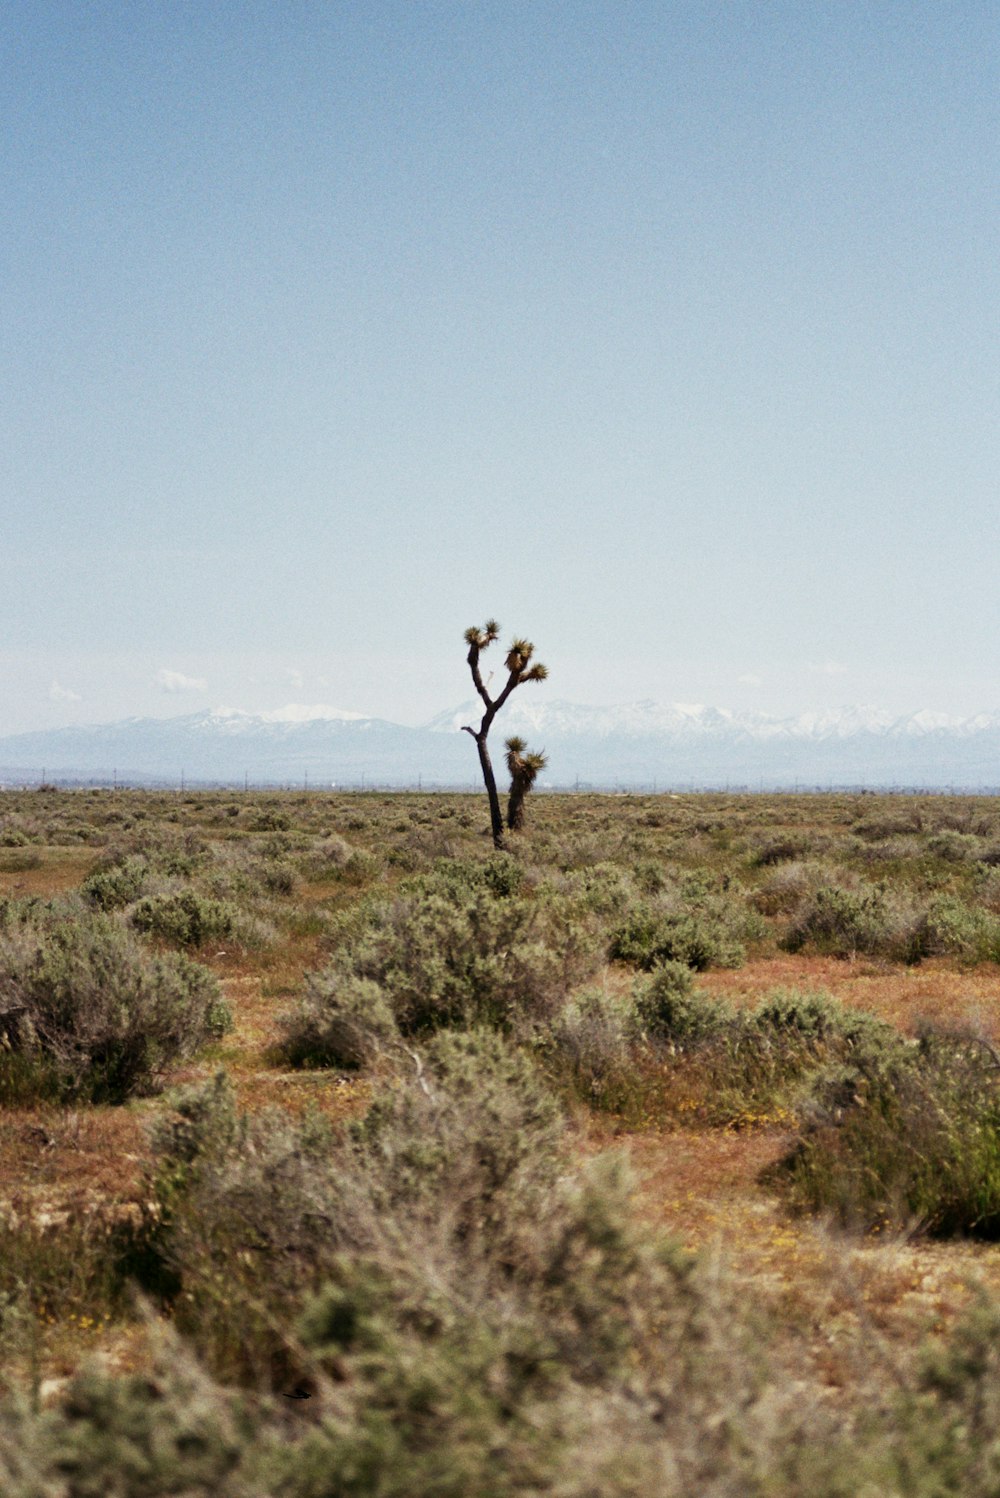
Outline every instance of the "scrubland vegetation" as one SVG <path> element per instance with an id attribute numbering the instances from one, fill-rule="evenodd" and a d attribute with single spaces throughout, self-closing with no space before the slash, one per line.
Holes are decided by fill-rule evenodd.
<path id="1" fill-rule="evenodd" d="M 915 1495 L 994 1495 L 1000 1483 L 1000 807 L 984 798 L 532 796 L 531 824 L 499 852 L 479 803 L 463 796 L 42 792 L 6 793 L 0 800 L 0 1492 L 13 1498 L 227 1494 L 227 1498 L 421 1498 Z"/>

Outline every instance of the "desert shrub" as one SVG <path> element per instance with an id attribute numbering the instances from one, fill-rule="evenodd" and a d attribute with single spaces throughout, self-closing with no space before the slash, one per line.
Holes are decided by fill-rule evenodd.
<path id="1" fill-rule="evenodd" d="M 904 814 L 873 814 L 857 821 L 852 828 L 853 835 L 868 842 L 881 841 L 890 838 L 919 833 L 922 829 L 922 820 L 919 810 Z"/>
<path id="2" fill-rule="evenodd" d="M 288 896 L 294 894 L 298 885 L 298 872 L 287 859 L 279 858 L 266 861 L 260 871 L 260 881 L 263 888 L 269 894 Z"/>
<path id="3" fill-rule="evenodd" d="M 239 912 L 229 903 L 201 895 L 192 889 L 185 889 L 178 892 L 142 897 L 132 908 L 129 919 L 137 930 L 182 946 L 199 947 L 209 941 L 216 941 L 234 936 L 239 926 Z"/>
<path id="4" fill-rule="evenodd" d="M 206 969 L 180 956 L 151 957 L 124 926 L 106 915 L 60 916 L 50 912 L 47 922 L 26 920 L 0 937 L 0 1090 L 31 1095 L 35 1090 L 113 1103 L 151 1089 L 165 1070 L 226 1029 L 230 1019 L 215 979 Z"/>
<path id="5" fill-rule="evenodd" d="M 472 889 L 447 882 L 457 877 L 452 870 L 406 887 L 395 901 L 373 903 L 363 923 L 355 924 L 333 960 L 342 970 L 379 983 L 402 1032 L 413 1035 L 447 1025 L 484 1022 L 506 1028 L 548 1017 L 559 1007 L 571 987 L 595 968 L 599 956 L 590 926 L 579 919 L 578 907 L 565 896 L 539 891 L 530 899 L 494 895 L 485 883 Z"/>
<path id="6" fill-rule="evenodd" d="M 674 1113 L 681 1120 L 741 1126 L 791 1122 L 799 1107 L 804 1080 L 834 1065 L 897 1056 L 904 1045 L 894 1028 L 863 1012 L 847 1009 L 827 995 L 775 989 L 753 1010 L 742 1010 L 698 992 L 682 981 L 683 968 L 637 982 L 631 1032 L 652 1047 L 660 1065 L 651 1069 L 641 1049 L 633 1050 L 633 1065 L 643 1073 L 650 1102 L 641 1114 Z"/>
<path id="7" fill-rule="evenodd" d="M 992 1049 L 970 1036 L 928 1032 L 917 1045 L 860 1045 L 843 1061 L 816 1074 L 803 1105 L 804 1131 L 780 1169 L 796 1201 L 814 1210 L 829 1211 L 846 1224 L 858 1227 L 887 1221 L 899 1226 L 918 1225 L 932 1234 L 972 1233 L 995 1238 L 1000 1228 L 1000 1074 Z"/>
<path id="8" fill-rule="evenodd" d="M 379 862 L 370 851 L 354 847 L 346 839 L 333 832 L 299 856 L 299 866 L 306 877 L 316 880 L 335 880 L 351 885 L 363 884 L 372 880 L 378 874 Z"/>
<path id="9" fill-rule="evenodd" d="M 636 1062 L 627 1008 L 604 992 L 596 989 L 577 993 L 555 1016 L 548 1031 L 535 1039 L 538 1050 L 556 1084 L 569 1086 L 572 1092 L 593 1106 L 610 1111 L 622 1111 L 641 1085 Z"/>
<path id="10" fill-rule="evenodd" d="M 759 1030 L 778 1035 L 791 1035 L 840 1048 L 891 1041 L 895 1046 L 897 1033 L 891 1026 L 865 1011 L 848 1008 L 826 993 L 779 988 L 766 995 L 751 1013 L 752 1022 Z"/>
<path id="11" fill-rule="evenodd" d="M 975 803 L 970 802 L 954 810 L 935 810 L 932 828 L 932 832 L 953 831 L 979 837 L 989 837 L 996 833 L 996 816 L 991 812 L 986 812 L 976 807 Z"/>
<path id="12" fill-rule="evenodd" d="M 287 813 L 274 809 L 268 808 L 258 813 L 252 824 L 253 830 L 257 832 L 287 832 L 291 827 L 291 820 Z"/>
<path id="13" fill-rule="evenodd" d="M 733 1012 L 728 1004 L 694 993 L 691 969 L 682 962 L 667 960 L 653 969 L 650 977 L 636 984 L 632 1001 L 633 1025 L 643 1034 L 654 1040 L 684 1045 L 698 1042 L 718 1032 L 733 1019 Z"/>
<path id="14" fill-rule="evenodd" d="M 892 866 L 913 865 L 920 861 L 925 866 L 927 862 L 927 844 L 922 838 L 915 834 L 910 836 L 896 836 L 876 842 L 865 842 L 856 838 L 845 851 L 851 862 L 864 868 L 894 873 Z"/>
<path id="15" fill-rule="evenodd" d="M 344 1260 L 299 1318 L 296 1337 L 317 1373 L 311 1385 L 322 1396 L 322 1415 L 311 1417 L 310 1404 L 241 1395 L 212 1378 L 171 1328 L 151 1323 L 152 1362 L 147 1371 L 119 1374 L 95 1365 L 76 1375 L 59 1401 L 40 1411 L 19 1395 L 0 1402 L 0 1487 L 7 1498 L 164 1498 L 340 1498 L 511 1498 L 544 1493 L 564 1498 L 679 1498 L 695 1492 L 710 1498 L 845 1498 L 878 1493 L 920 1498 L 993 1498 L 997 1491 L 1000 1315 L 996 1301 L 981 1293 L 943 1340 L 927 1341 L 911 1355 L 894 1348 L 892 1380 L 865 1373 L 836 1402 L 784 1374 L 771 1349 L 748 1336 L 748 1311 L 693 1268 L 654 1262 L 638 1234 L 617 1234 L 616 1183 L 599 1177 L 580 1189 L 575 1223 L 589 1206 L 605 1239 L 597 1250 L 577 1224 L 577 1252 L 600 1261 L 588 1284 L 604 1300 L 614 1272 L 623 1281 L 618 1310 L 637 1367 L 627 1380 L 613 1358 L 603 1376 L 587 1380 L 558 1357 L 559 1342 L 531 1304 L 509 1296 L 490 1311 L 475 1294 L 457 1297 L 449 1284 L 435 1297 L 378 1261 Z M 648 1328 L 659 1317 L 659 1348 Z M 633 1309 L 644 1292 L 649 1312 Z"/>
<path id="16" fill-rule="evenodd" d="M 98 864 L 98 870 L 111 869 L 134 858 L 142 858 L 158 876 L 170 878 L 190 878 L 206 864 L 210 855 L 209 846 L 193 829 L 176 831 L 163 825 L 163 821 L 170 822 L 167 816 L 161 822 L 151 823 L 143 821 L 137 826 L 116 837 L 103 851 Z"/>
<path id="17" fill-rule="evenodd" d="M 86 1316 L 92 1324 L 128 1309 L 131 1301 L 128 1285 L 132 1230 L 130 1215 L 117 1204 L 88 1203 L 82 1210 L 79 1201 L 70 1201 L 62 1208 L 54 1205 L 38 1213 L 4 1204 L 0 1209 L 0 1362 L 5 1332 L 18 1331 L 31 1336 L 30 1318 L 62 1318 L 68 1315 Z M 3 1323 L 13 1318 L 16 1328 Z"/>
<path id="18" fill-rule="evenodd" d="M 670 883 L 668 872 L 662 863 L 651 858 L 639 857 L 631 867 L 631 877 L 636 888 L 644 895 L 655 895 L 661 893 Z"/>
<path id="19" fill-rule="evenodd" d="M 97 869 L 83 881 L 80 892 L 87 902 L 100 910 L 111 910 L 125 907 L 140 897 L 149 877 L 150 869 L 147 859 L 135 854 L 105 867 Z"/>
<path id="20" fill-rule="evenodd" d="M 743 945 L 732 933 L 731 925 L 716 912 L 685 909 L 662 909 L 652 905 L 642 904 L 634 907 L 612 934 L 608 955 L 647 970 L 669 961 L 678 961 L 699 972 L 713 966 L 739 967 L 746 955 Z"/>
<path id="21" fill-rule="evenodd" d="M 430 1039 L 416 1073 L 405 1084 L 379 1096 L 353 1134 L 359 1157 L 373 1183 L 373 1199 L 378 1211 L 406 1206 L 437 1218 L 445 1206 L 457 1218 L 453 1229 L 464 1241 L 470 1233 L 501 1232 L 503 1215 L 519 1209 L 519 1191 L 552 1184 L 558 1165 L 558 1150 L 563 1130 L 560 1110 L 533 1061 L 504 1038 L 489 1030 L 445 1031 Z"/>
<path id="22" fill-rule="evenodd" d="M 935 833 L 927 839 L 926 850 L 932 856 L 948 863 L 959 863 L 974 860 L 981 851 L 981 841 L 970 833 L 946 829 Z"/>
<path id="23" fill-rule="evenodd" d="M 811 844 L 809 839 L 802 835 L 785 834 L 766 838 L 753 848 L 751 859 L 752 864 L 757 867 L 770 867 L 781 863 L 799 860 L 810 850 Z"/>
<path id="24" fill-rule="evenodd" d="M 21 872 L 40 867 L 43 861 L 41 853 L 38 848 L 30 847 L 7 849 L 0 849 L 0 870 L 7 872 Z"/>
<path id="25" fill-rule="evenodd" d="M 750 906 L 762 916 L 790 915 L 798 911 L 819 886 L 829 882 L 829 871 L 819 864 L 791 861 L 770 866 L 761 881 L 748 895 Z"/>
<path id="26" fill-rule="evenodd" d="M 1000 961 L 1000 918 L 995 913 L 968 904 L 954 896 L 942 895 L 933 899 L 914 927 L 910 942 L 911 959 L 941 954 L 954 956 L 969 962 Z"/>
<path id="27" fill-rule="evenodd" d="M 513 896 L 522 890 L 525 882 L 525 873 L 522 865 L 508 853 L 494 852 L 482 866 L 482 878 L 487 888 L 498 898 Z"/>
<path id="28" fill-rule="evenodd" d="M 296 1311 L 342 1252 L 377 1252 L 410 1257 L 422 1239 L 446 1246 L 499 1241 L 540 1192 L 555 1182 L 561 1126 L 557 1106 L 531 1062 L 490 1033 L 440 1034 L 406 1069 L 397 1085 L 381 1096 L 350 1138 L 337 1141 L 320 1117 L 297 1123 L 281 1112 L 240 1116 L 223 1078 L 175 1098 L 175 1117 L 155 1129 L 154 1144 L 159 1160 L 154 1188 L 158 1207 L 150 1231 L 158 1261 L 177 1278 L 177 1315 L 216 1368 L 259 1385 L 286 1376 L 289 1356 L 275 1325 Z"/>
<path id="29" fill-rule="evenodd" d="M 86 1367 L 73 1378 L 62 1400 L 53 1408 L 34 1412 L 26 1400 L 9 1400 L 0 1407 L 0 1487 L 6 1498 L 94 1498 L 111 1493 L 117 1498 L 163 1498 L 167 1494 L 195 1498 L 269 1498 L 270 1491 L 259 1469 L 259 1451 L 269 1443 L 260 1418 L 205 1374 L 178 1338 L 167 1330 L 153 1325 L 149 1332 L 155 1348 L 154 1366 L 144 1374 L 111 1375 L 97 1366 Z M 271 1445 L 280 1438 L 280 1423 L 272 1418 Z"/>
<path id="30" fill-rule="evenodd" d="M 316 1285 L 322 1264 L 338 1243 L 341 1217 L 354 1214 L 349 1188 L 336 1179 L 332 1131 L 319 1115 L 310 1114 L 300 1123 L 277 1109 L 250 1116 L 237 1112 L 230 1086 L 221 1073 L 213 1082 L 186 1089 L 172 1097 L 173 1116 L 156 1122 L 150 1130 L 157 1163 L 149 1192 L 152 1202 L 135 1268 L 143 1286 L 175 1301 L 175 1321 L 218 1374 L 260 1387 L 281 1386 L 291 1367 L 282 1327 L 296 1312 L 307 1289 Z"/>
<path id="31" fill-rule="evenodd" d="M 1000 1305 L 980 1288 L 968 1310 L 959 1319 L 947 1338 L 927 1344 L 918 1351 L 916 1376 L 893 1412 L 905 1435 L 900 1443 L 911 1471 L 924 1473 L 939 1486 L 939 1491 L 957 1495 L 994 1493 L 1000 1481 L 1000 1369 L 997 1352 L 1000 1347 Z"/>
<path id="32" fill-rule="evenodd" d="M 725 1409 L 750 1407 L 759 1381 L 741 1357 L 731 1309 L 697 1281 L 690 1258 L 633 1225 L 629 1181 L 616 1161 L 594 1161 L 581 1175 L 568 1175 L 559 1114 L 533 1066 L 493 1032 L 438 1034 L 422 1055 L 422 1072 L 406 1071 L 346 1141 L 311 1141 L 286 1116 L 219 1117 L 217 1102 L 188 1108 L 162 1166 L 171 1185 L 163 1197 L 164 1246 L 179 1274 L 178 1315 L 213 1368 L 227 1376 L 280 1389 L 290 1378 L 333 1379 L 343 1396 L 287 1456 L 285 1492 L 488 1495 L 567 1488 L 574 1464 L 615 1410 L 635 1410 L 646 1442 L 663 1442 L 662 1411 L 684 1409 L 702 1451 L 725 1368 Z M 605 1449 L 597 1491 L 612 1491 L 613 1454 Z M 719 1335 L 726 1339 L 726 1359 L 705 1357 Z M 254 1313 L 266 1284 L 268 1317 Z M 671 1428 L 664 1451 L 675 1450 L 680 1432 Z"/>
<path id="33" fill-rule="evenodd" d="M 833 884 L 820 888 L 793 922 L 782 943 L 787 951 L 797 952 L 807 945 L 832 955 L 847 957 L 859 952 L 871 954 L 891 950 L 896 933 L 885 891 L 879 886 L 863 886 L 857 889 L 847 889 Z"/>
<path id="34" fill-rule="evenodd" d="M 331 1066 L 354 1069 L 371 1064 L 398 1033 L 392 1010 L 378 985 L 334 965 L 322 972 L 308 975 L 304 992 L 296 1009 L 281 1018 L 283 1056 L 292 1066 Z"/>
<path id="35" fill-rule="evenodd" d="M 613 864 L 602 863 L 577 871 L 566 877 L 566 887 L 584 910 L 600 918 L 621 920 L 634 899 L 634 889 L 631 881 L 624 870 Z"/>

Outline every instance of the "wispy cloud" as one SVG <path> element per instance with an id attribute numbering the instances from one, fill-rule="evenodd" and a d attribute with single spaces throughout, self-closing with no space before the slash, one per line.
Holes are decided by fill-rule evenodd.
<path id="1" fill-rule="evenodd" d="M 750 686 L 758 686 L 762 684 L 762 679 L 759 675 L 752 673 L 743 673 L 737 679 L 739 684 Z"/>
<path id="2" fill-rule="evenodd" d="M 156 675 L 157 685 L 166 693 L 203 692 L 207 691 L 207 681 L 202 678 L 194 678 L 175 670 L 164 668 L 158 671 Z"/>
<path id="3" fill-rule="evenodd" d="M 838 662 L 829 659 L 821 663 L 811 663 L 808 668 L 811 673 L 833 677 L 847 675 L 848 667 Z"/>
<path id="4" fill-rule="evenodd" d="M 67 703 L 75 703 L 83 700 L 80 694 L 61 685 L 57 680 L 53 680 L 48 692 L 49 699 L 54 702 Z"/>
<path id="5" fill-rule="evenodd" d="M 295 689 L 302 689 L 305 684 L 303 673 L 298 668 L 288 668 L 285 672 L 286 678 Z"/>

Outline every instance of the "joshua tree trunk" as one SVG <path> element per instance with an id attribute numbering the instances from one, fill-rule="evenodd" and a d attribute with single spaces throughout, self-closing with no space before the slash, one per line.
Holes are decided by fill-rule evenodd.
<path id="1" fill-rule="evenodd" d="M 507 824 L 509 830 L 516 831 L 523 827 L 525 798 L 533 786 L 538 774 L 548 764 L 544 752 L 525 753 L 527 743 L 517 735 L 506 740 L 506 760 L 511 779 L 511 785 L 508 799 Z"/>
<path id="2" fill-rule="evenodd" d="M 499 797 L 485 733 L 474 734 L 490 809 L 492 834 L 495 848 L 503 849 L 503 821 Z"/>
<path id="3" fill-rule="evenodd" d="M 475 739 L 490 809 L 492 838 L 496 849 L 504 848 L 504 826 L 495 777 L 486 739 L 494 719 L 514 689 L 525 681 L 542 681 L 547 675 L 547 668 L 540 664 L 530 665 L 534 647 L 530 642 L 519 638 L 513 641 L 506 657 L 508 679 L 500 693 L 495 699 L 491 697 L 483 681 L 479 663 L 480 652 L 499 637 L 499 624 L 490 619 L 482 630 L 473 627 L 466 631 L 465 639 L 469 647 L 467 660 L 477 692 L 484 704 L 484 713 L 478 729 L 464 724 L 462 729 Z"/>
<path id="4" fill-rule="evenodd" d="M 507 825 L 509 830 L 516 831 L 522 829 L 524 818 L 524 799 L 528 788 L 522 777 L 515 777 L 512 782 L 508 799 Z"/>

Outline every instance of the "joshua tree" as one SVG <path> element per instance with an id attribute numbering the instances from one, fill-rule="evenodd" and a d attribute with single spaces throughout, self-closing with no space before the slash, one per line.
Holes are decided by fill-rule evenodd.
<path id="1" fill-rule="evenodd" d="M 545 768 L 547 761 L 544 752 L 526 753 L 526 741 L 516 735 L 506 739 L 506 760 L 511 779 L 507 816 L 507 826 L 509 830 L 518 830 L 523 826 L 524 814 L 524 799 L 533 786 L 538 773 Z"/>
<path id="2" fill-rule="evenodd" d="M 478 729 L 467 725 L 462 728 L 475 739 L 490 807 L 493 842 L 498 849 L 503 847 L 503 821 L 494 773 L 487 745 L 487 737 L 495 717 L 516 687 L 527 681 L 543 681 L 549 673 L 541 663 L 530 664 L 535 647 L 525 639 L 513 639 L 506 658 L 507 680 L 496 699 L 491 697 L 483 681 L 480 666 L 480 652 L 499 638 L 500 626 L 490 618 L 482 629 L 472 627 L 465 632 L 465 640 L 469 647 L 467 659 L 476 689 L 484 704 L 485 710 Z"/>

